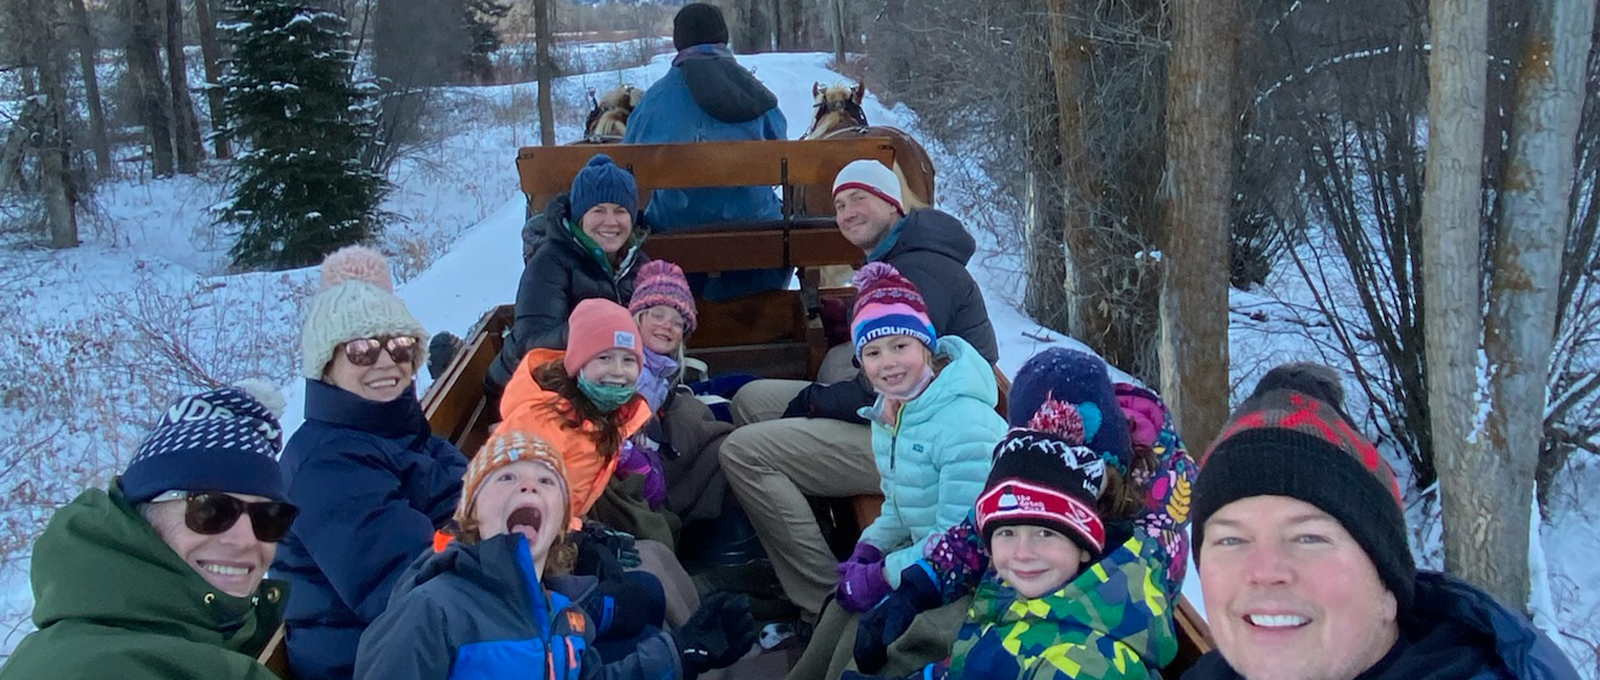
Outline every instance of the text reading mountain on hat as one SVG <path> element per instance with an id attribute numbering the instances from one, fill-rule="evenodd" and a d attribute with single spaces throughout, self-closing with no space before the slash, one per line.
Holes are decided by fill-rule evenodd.
<path id="1" fill-rule="evenodd" d="M 365 246 L 349 246 L 329 255 L 320 267 L 319 290 L 312 298 L 301 335 L 302 373 L 306 379 L 321 380 L 339 345 L 350 340 L 369 337 L 406 335 L 419 339 L 413 355 L 412 371 L 427 361 L 426 330 L 395 294 L 388 262 L 380 252 Z"/>
<path id="2" fill-rule="evenodd" d="M 286 402 L 278 389 L 265 381 L 251 379 L 234 386 L 182 397 L 170 404 L 140 446 L 126 471 L 119 477 L 123 493 L 130 503 L 144 503 L 168 491 L 209 491 L 253 495 L 281 501 L 287 499 L 277 461 L 283 443 L 279 418 Z"/>
<path id="3" fill-rule="evenodd" d="M 883 262 L 867 263 L 851 280 L 859 290 L 853 312 L 852 333 L 855 351 L 858 356 L 866 344 L 879 338 L 894 335 L 905 335 L 918 339 L 931 353 L 936 351 L 937 334 L 929 317 L 926 302 L 914 284 L 891 265 Z"/>

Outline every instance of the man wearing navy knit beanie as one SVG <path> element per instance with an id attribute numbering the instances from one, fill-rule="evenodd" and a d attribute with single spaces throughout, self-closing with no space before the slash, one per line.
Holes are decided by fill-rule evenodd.
<path id="1" fill-rule="evenodd" d="M 272 678 L 271 672 L 256 661 L 283 620 L 288 591 L 285 582 L 264 579 L 277 547 L 299 511 L 287 501 L 277 461 L 282 442 L 279 420 L 285 402 L 275 387 L 254 380 L 181 398 L 165 410 L 123 474 L 103 489 L 91 487 L 58 511 L 33 546 L 31 576 L 35 601 L 32 619 L 39 630 L 25 637 L 0 670 L 2 680 L 62 680 L 99 677 L 138 680 L 178 680 Z"/>
<path id="2" fill-rule="evenodd" d="M 1343 410 L 1340 379 L 1326 366 L 1290 363 L 1271 370 L 1236 411 L 1204 459 L 1193 492 L 1193 552 L 1203 589 L 1208 619 L 1217 647 L 1183 675 L 1184 680 L 1409 680 L 1421 678 L 1503 678 L 1575 680 L 1576 673 L 1557 647 L 1522 616 L 1478 589 L 1440 572 L 1417 571 L 1409 548 L 1401 498 L 1394 473 Z"/>

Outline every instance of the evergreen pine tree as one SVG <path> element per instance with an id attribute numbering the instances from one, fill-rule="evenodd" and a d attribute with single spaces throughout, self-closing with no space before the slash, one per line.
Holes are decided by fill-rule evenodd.
<path id="1" fill-rule="evenodd" d="M 230 252 L 236 268 L 288 268 L 312 265 L 340 246 L 372 240 L 380 229 L 374 220 L 377 205 L 390 185 L 361 161 L 362 152 L 375 136 L 374 101 L 370 89 L 352 84 L 352 55 L 344 49 L 346 24 L 341 16 L 320 9 L 310 0 L 230 0 L 224 27 L 233 50 L 224 79 L 226 126 L 222 131 L 245 149 L 235 159 L 232 196 L 218 208 L 221 220 L 237 225 L 240 237 Z"/>

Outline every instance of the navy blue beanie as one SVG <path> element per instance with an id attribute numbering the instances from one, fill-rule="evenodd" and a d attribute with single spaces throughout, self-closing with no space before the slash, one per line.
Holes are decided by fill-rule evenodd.
<path id="1" fill-rule="evenodd" d="M 638 190 L 634 177 L 626 170 L 616 165 L 608 155 L 601 153 L 591 158 L 587 164 L 574 178 L 569 196 L 572 218 L 576 221 L 581 221 L 582 216 L 597 204 L 612 203 L 622 206 L 631 212 L 637 211 Z"/>
<path id="2" fill-rule="evenodd" d="M 275 388 L 253 380 L 241 385 L 180 398 L 171 404 L 140 446 L 127 470 L 119 478 L 124 497 L 132 504 L 144 503 L 168 491 L 224 492 L 258 496 L 285 502 L 287 498 L 277 460 L 282 444 L 282 431 L 278 419 L 284 401 Z"/>
<path id="3" fill-rule="evenodd" d="M 1117 401 L 1105 362 L 1093 354 L 1056 347 L 1044 350 L 1028 360 L 1019 370 L 1008 394 L 1008 422 L 1013 427 L 1027 427 L 1047 401 L 1061 402 L 1075 407 L 1083 420 L 1084 444 L 1101 455 L 1107 464 L 1126 473 L 1133 456 L 1130 434 L 1126 417 Z"/>

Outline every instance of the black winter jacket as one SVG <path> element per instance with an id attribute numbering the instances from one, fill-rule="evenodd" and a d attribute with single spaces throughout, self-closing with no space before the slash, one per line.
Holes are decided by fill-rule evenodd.
<path id="1" fill-rule="evenodd" d="M 1488 594 L 1456 578 L 1437 572 L 1418 572 L 1415 611 L 1407 612 L 1401 618 L 1400 639 L 1383 659 L 1356 677 L 1360 680 L 1574 680 L 1580 676 L 1558 646 L 1520 614 L 1509 610 Z M 1183 680 L 1243 680 L 1218 651 L 1209 652 L 1181 676 Z"/>
<path id="2" fill-rule="evenodd" d="M 512 330 L 495 362 L 491 364 L 486 380 L 486 389 L 490 394 L 499 395 L 526 353 L 535 348 L 564 349 L 567 341 L 567 318 L 580 300 L 602 297 L 626 306 L 631 299 L 638 269 L 649 258 L 638 247 L 646 234 L 637 215 L 634 242 L 615 274 L 608 274 L 595 255 L 587 252 L 565 225 L 572 220 L 568 195 L 562 195 L 551 201 L 543 216 L 535 216 L 524 229 L 525 248 L 534 234 L 543 233 L 543 239 L 533 238 L 536 250 L 527 263 L 519 283 L 515 306 L 515 320 Z"/>
<path id="3" fill-rule="evenodd" d="M 881 261 L 892 265 L 916 286 L 926 303 L 930 320 L 939 335 L 954 335 L 966 340 L 991 365 L 998 360 L 997 342 L 980 289 L 965 267 L 977 250 L 975 241 L 956 217 L 931 208 L 913 210 L 893 226 L 877 249 L 869 255 L 868 262 Z M 875 402 L 876 396 L 862 374 L 853 379 L 827 386 L 813 385 L 804 389 L 791 403 L 783 417 L 822 417 L 864 424 L 857 411 Z"/>
<path id="4" fill-rule="evenodd" d="M 362 635 L 354 677 L 364 680 L 444 680 L 448 678 L 560 678 L 564 680 L 672 680 L 682 676 L 679 653 L 669 634 L 658 632 L 642 639 L 629 656 L 604 666 L 593 646 L 597 625 L 580 603 L 594 595 L 595 581 L 592 577 L 559 577 L 542 584 L 528 550 L 526 537 L 506 533 L 473 546 L 453 543 L 442 553 L 425 555 L 413 563 L 397 585 L 388 610 Z"/>

